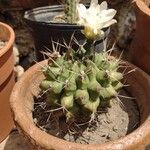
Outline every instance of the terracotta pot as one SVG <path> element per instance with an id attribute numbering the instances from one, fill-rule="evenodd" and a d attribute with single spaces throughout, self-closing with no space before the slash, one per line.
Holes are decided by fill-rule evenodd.
<path id="1" fill-rule="evenodd" d="M 145 145 L 150 144 L 150 91 L 149 93 L 150 85 L 150 79 L 148 75 L 142 71 L 143 70 L 138 69 L 130 75 L 125 75 L 125 79 L 127 83 L 131 86 L 126 88 L 132 95 L 132 96 L 136 98 L 137 103 L 139 107 L 141 118 L 141 123 L 140 127 L 130 134 L 118 140 L 117 140 L 103 144 L 87 145 L 78 144 L 66 141 L 53 136 L 48 134 L 40 129 L 34 124 L 32 116 L 32 111 L 34 103 L 34 99 L 33 97 L 38 95 L 39 91 L 39 84 L 44 78 L 43 74 L 39 71 L 43 65 L 46 65 L 47 61 L 44 61 L 37 64 L 32 67 L 24 74 L 20 80 L 15 86 L 12 93 L 10 100 L 15 122 L 17 127 L 27 140 L 28 139 L 33 146 L 37 150 L 69 150 L 108 150 L 112 149 L 116 150 L 120 150 L 124 149 L 129 150 L 144 150 Z M 136 67 L 126 62 L 126 65 L 130 67 L 125 71 L 128 71 Z"/>
<path id="2" fill-rule="evenodd" d="M 9 101 L 9 97 L 11 93 L 13 87 L 15 83 L 14 75 L 13 71 L 14 65 L 13 46 L 12 48 L 14 42 L 15 36 L 13 29 L 9 26 L 5 24 L 0 22 L 0 39 L 8 42 L 7 43 L 1 50 L 0 48 L 0 142 L 8 135 L 12 128 L 14 126 L 12 117 L 11 116 L 10 106 Z"/>
<path id="3" fill-rule="evenodd" d="M 131 61 L 142 69 L 150 75 L 150 28 L 149 30 L 150 24 L 150 10 L 146 4 L 141 0 L 135 0 L 135 4 L 136 16 L 137 20 L 136 21 L 136 27 L 135 36 L 133 41 L 131 45 Z"/>

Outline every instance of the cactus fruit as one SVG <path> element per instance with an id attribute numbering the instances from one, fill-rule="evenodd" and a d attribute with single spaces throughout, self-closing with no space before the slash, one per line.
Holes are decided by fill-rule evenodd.
<path id="1" fill-rule="evenodd" d="M 46 91 L 47 97 L 47 103 L 52 106 L 58 105 L 59 107 L 60 105 L 67 110 L 65 113 L 67 119 L 72 119 L 72 118 L 76 119 L 82 116 L 89 116 L 96 112 L 100 108 L 105 106 L 109 106 L 110 99 L 117 96 L 117 91 L 124 86 L 121 82 L 123 75 L 117 70 L 119 65 L 118 61 L 114 59 L 109 59 L 108 54 L 106 53 L 96 53 L 89 58 L 83 59 L 76 59 L 70 60 L 67 56 L 66 52 L 63 56 L 56 57 L 49 59 L 54 61 L 49 61 L 48 65 L 43 68 L 43 72 L 46 78 L 41 82 L 40 87 L 42 90 Z"/>
<path id="2" fill-rule="evenodd" d="M 66 22 L 69 23 L 76 23 L 77 17 L 77 0 L 65 0 L 65 10 Z"/>

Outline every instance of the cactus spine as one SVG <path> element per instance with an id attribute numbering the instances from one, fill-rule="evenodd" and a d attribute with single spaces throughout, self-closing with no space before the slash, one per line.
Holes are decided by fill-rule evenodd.
<path id="1" fill-rule="evenodd" d="M 66 22 L 69 23 L 73 23 L 71 24 L 76 23 L 77 15 L 77 0 L 65 0 L 65 10 Z"/>

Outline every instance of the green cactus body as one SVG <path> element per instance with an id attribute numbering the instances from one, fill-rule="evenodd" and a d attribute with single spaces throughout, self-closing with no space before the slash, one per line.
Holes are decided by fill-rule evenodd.
<path id="1" fill-rule="evenodd" d="M 54 81 L 51 85 L 51 91 L 56 94 L 60 94 L 63 88 L 64 84 L 65 83 Z"/>
<path id="2" fill-rule="evenodd" d="M 80 73 L 84 71 L 86 68 L 87 67 L 83 64 L 81 63 L 77 64 L 79 65 L 79 69 L 81 69 L 79 71 Z"/>
<path id="3" fill-rule="evenodd" d="M 104 56 L 102 55 L 100 55 L 96 53 L 94 58 L 94 62 L 99 69 L 102 69 L 100 68 L 103 62 L 104 58 Z"/>
<path id="4" fill-rule="evenodd" d="M 98 107 L 100 104 L 100 99 L 98 98 L 94 101 L 90 100 L 83 106 L 91 112 L 91 113 L 96 112 Z"/>
<path id="5" fill-rule="evenodd" d="M 96 74 L 96 78 L 99 83 L 100 83 L 104 82 L 102 81 L 107 79 L 106 76 L 106 72 L 103 70 L 99 70 Z"/>
<path id="6" fill-rule="evenodd" d="M 51 106 L 57 106 L 55 105 L 59 104 L 60 99 L 60 95 L 59 94 L 55 94 L 51 92 L 47 93 L 47 98 L 46 99 L 47 103 Z"/>
<path id="7" fill-rule="evenodd" d="M 112 60 L 110 64 L 109 62 L 109 69 L 114 71 L 115 70 L 116 72 L 119 66 L 119 61 L 117 60 Z"/>
<path id="8" fill-rule="evenodd" d="M 48 67 L 47 70 L 44 70 L 44 73 L 47 79 L 50 80 L 55 80 L 60 73 L 60 68 L 56 67 Z"/>
<path id="9" fill-rule="evenodd" d="M 73 72 L 76 77 L 74 78 L 76 78 L 79 73 L 79 69 L 80 70 L 77 62 L 74 62 L 74 63 L 71 70 L 72 72 L 72 74 Z"/>
<path id="10" fill-rule="evenodd" d="M 93 78 L 93 80 L 91 80 L 88 86 L 88 90 L 90 97 L 91 100 L 95 101 L 96 98 L 100 96 L 101 85 L 97 82 L 96 78 Z"/>
<path id="11" fill-rule="evenodd" d="M 83 75 L 78 76 L 76 80 L 78 88 L 83 90 L 87 89 L 89 83 L 89 79 L 87 75 L 85 74 Z"/>
<path id="12" fill-rule="evenodd" d="M 46 90 L 50 89 L 52 82 L 48 80 L 43 80 L 40 85 L 40 87 L 42 90 Z"/>
<path id="13" fill-rule="evenodd" d="M 74 101 L 73 94 L 68 96 L 64 95 L 62 96 L 61 101 L 61 105 L 67 109 L 74 107 L 73 106 Z"/>
<path id="14" fill-rule="evenodd" d="M 117 83 L 116 84 L 112 83 L 112 85 L 116 91 L 122 88 L 123 86 L 123 84 L 122 83 L 117 81 Z"/>
<path id="15" fill-rule="evenodd" d="M 78 119 L 82 116 L 89 118 L 91 114 L 95 112 L 100 108 L 106 107 L 110 106 L 110 99 L 117 96 L 117 91 L 123 87 L 123 85 L 121 82 L 123 75 L 117 71 L 118 65 L 118 61 L 108 60 L 107 55 L 105 54 L 96 54 L 92 57 L 84 59 L 78 61 L 78 59 L 72 60 L 68 59 L 68 53 L 67 57 L 64 55 L 57 58 L 42 69 L 44 74 L 46 78 L 41 82 L 40 87 L 41 89 L 46 91 L 47 95 L 47 103 L 52 106 L 56 106 L 57 103 L 62 106 L 66 109 L 65 114 L 67 119 Z"/>
<path id="16" fill-rule="evenodd" d="M 52 67 L 57 67 L 61 66 L 64 62 L 64 56 L 60 56 L 62 57 L 59 57 L 53 62 Z"/>
<path id="17" fill-rule="evenodd" d="M 96 74 L 97 74 L 96 70 L 92 67 L 88 66 L 87 69 L 88 71 L 89 69 L 88 73 L 88 77 L 90 81 L 90 82 L 94 79 L 96 79 Z"/>
<path id="18" fill-rule="evenodd" d="M 71 24 L 76 23 L 77 17 L 77 0 L 65 0 L 65 10 L 66 22 L 69 23 L 73 23 Z"/>
<path id="19" fill-rule="evenodd" d="M 58 76 L 57 80 L 58 78 L 58 82 L 59 81 L 65 82 L 67 78 L 68 80 L 70 73 L 68 69 L 64 68 L 61 72 L 62 73 Z"/>
<path id="20" fill-rule="evenodd" d="M 103 88 L 105 87 L 101 88 L 100 95 L 103 99 L 111 98 L 112 97 L 117 95 L 117 93 L 113 86 L 111 85 L 107 86 L 109 87 Z"/>
<path id="21" fill-rule="evenodd" d="M 123 77 L 122 73 L 116 71 L 112 71 L 109 73 L 110 79 L 112 82 L 117 81 L 119 81 L 123 79 Z"/>
<path id="22" fill-rule="evenodd" d="M 79 109 L 78 105 L 74 104 L 73 107 L 69 108 L 66 114 L 66 116 L 67 120 L 77 117 L 77 119 L 80 115 L 80 107 Z"/>
<path id="23" fill-rule="evenodd" d="M 76 103 L 78 103 L 80 105 L 85 105 L 89 100 L 89 94 L 87 90 L 82 90 L 78 89 L 75 94 L 75 98 L 74 96 Z"/>
<path id="24" fill-rule="evenodd" d="M 67 81 L 65 87 L 64 85 L 64 90 L 66 94 L 72 93 L 72 92 L 76 91 L 77 88 L 76 83 L 76 75 L 73 73 L 72 72 L 68 80 Z"/>

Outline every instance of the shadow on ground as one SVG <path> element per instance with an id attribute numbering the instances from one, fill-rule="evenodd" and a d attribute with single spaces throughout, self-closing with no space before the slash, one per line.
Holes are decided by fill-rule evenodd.
<path id="1" fill-rule="evenodd" d="M 0 148 L 0 150 L 32 150 L 30 146 L 18 132 L 19 131 L 13 131 L 9 136 L 3 143 L 3 148 Z"/>

